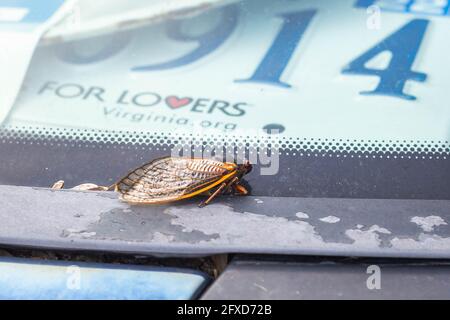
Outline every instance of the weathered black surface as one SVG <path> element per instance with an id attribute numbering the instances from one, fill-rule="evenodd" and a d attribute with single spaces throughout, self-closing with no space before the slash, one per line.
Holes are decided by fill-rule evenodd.
<path id="1" fill-rule="evenodd" d="M 450 200 L 450 157 L 431 157 L 425 153 L 408 153 L 388 152 L 381 154 L 374 152 L 356 152 L 344 151 L 322 152 L 305 149 L 294 151 L 280 149 L 279 170 L 276 175 L 261 175 L 257 164 L 251 174 L 246 177 L 252 188 L 252 194 L 259 196 L 279 196 L 302 197 L 404 199 L 443 199 Z M 130 143 L 103 143 L 60 139 L 14 138 L 8 137 L 3 139 L 3 130 L 0 129 L 0 184 L 42 187 L 48 187 L 55 181 L 63 179 L 69 187 L 88 182 L 104 185 L 111 185 L 132 169 L 157 158 L 170 155 L 171 145 L 163 144 L 134 145 Z"/>
<path id="2" fill-rule="evenodd" d="M 315 263 L 276 262 L 275 261 L 239 260 L 233 261 L 202 297 L 202 299 L 348 299 L 352 300 L 363 299 L 450 299 L 450 265 L 442 263 L 414 263 L 410 262 L 394 263 L 360 263 L 356 264 L 327 262 Z M 372 268 L 368 270 L 369 265 L 373 268 L 380 267 L 376 273 L 380 275 L 379 282 L 372 278 L 375 274 Z M 369 279 L 369 287 L 366 285 Z"/>
<path id="3" fill-rule="evenodd" d="M 376 256 L 450 258 L 450 201 L 430 200 L 382 200 L 255 197 L 228 197 L 202 209 L 197 207 L 199 199 L 177 203 L 169 206 L 130 206 L 119 201 L 114 192 L 78 192 L 69 190 L 55 191 L 47 189 L 0 186 L 0 244 L 47 248 L 94 250 L 100 250 L 170 256 L 208 255 L 214 253 L 262 253 L 349 256 Z"/>

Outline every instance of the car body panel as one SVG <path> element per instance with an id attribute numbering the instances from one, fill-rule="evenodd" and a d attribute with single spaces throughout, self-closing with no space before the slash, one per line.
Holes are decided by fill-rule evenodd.
<path id="1" fill-rule="evenodd" d="M 147 206 L 134 206 L 120 201 L 115 192 L 87 192 L 4 186 L 0 186 L 0 243 L 4 245 L 20 245 L 30 247 L 59 248 L 143 253 L 170 256 L 204 255 L 235 252 L 248 253 L 297 254 L 351 256 L 372 256 L 450 258 L 449 244 L 450 240 L 450 201 L 440 200 L 339 199 L 272 197 L 223 197 L 204 208 L 199 208 L 200 197 L 174 204 Z"/>
<path id="2" fill-rule="evenodd" d="M 214 283 L 208 289 L 201 298 L 205 300 L 224 299 L 247 299 L 270 300 L 284 299 L 305 300 L 317 299 L 338 300 L 415 299 L 450 299 L 450 265 L 446 263 L 429 263 L 410 261 L 384 261 L 379 262 L 359 261 L 336 262 L 332 260 L 326 260 L 314 262 L 293 262 L 288 259 L 272 261 L 241 257 L 234 260 Z"/>

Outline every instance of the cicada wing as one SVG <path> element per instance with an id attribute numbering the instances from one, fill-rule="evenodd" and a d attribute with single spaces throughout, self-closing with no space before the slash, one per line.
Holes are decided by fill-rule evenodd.
<path id="1" fill-rule="evenodd" d="M 228 175 L 232 175 L 237 168 L 231 164 L 209 159 L 193 158 L 176 158 L 168 157 L 155 160 L 134 170 L 116 184 L 116 189 L 121 195 L 121 199 L 127 202 L 147 204 L 169 202 L 190 197 L 207 190 L 210 185 L 211 189 L 215 184 Z"/>

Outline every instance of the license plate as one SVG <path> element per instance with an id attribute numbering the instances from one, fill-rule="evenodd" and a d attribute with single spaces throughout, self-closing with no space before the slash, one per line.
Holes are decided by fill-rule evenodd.
<path id="1" fill-rule="evenodd" d="M 61 136 L 98 141 L 114 138 L 114 134 L 103 135 L 99 133 L 121 131 L 121 140 L 133 143 L 156 132 L 170 135 L 185 136 L 193 133 L 208 137 L 233 136 L 237 142 L 276 130 L 280 139 L 308 139 L 320 144 L 331 144 L 338 140 L 352 142 L 349 148 L 355 151 L 367 151 L 401 145 L 402 151 L 413 152 L 419 147 L 434 149 L 445 156 L 449 154 L 450 110 L 446 102 L 450 75 L 447 62 L 450 51 L 448 36 L 450 22 L 448 1 L 362 0 L 328 1 L 290 1 L 248 0 L 224 5 L 194 16 L 174 17 L 163 22 L 131 30 L 125 30 L 84 40 L 41 46 L 36 53 L 22 92 L 4 127 L 37 135 Z"/>

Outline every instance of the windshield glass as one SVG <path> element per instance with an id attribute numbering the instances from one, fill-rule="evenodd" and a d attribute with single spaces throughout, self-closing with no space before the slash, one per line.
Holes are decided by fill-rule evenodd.
<path id="1" fill-rule="evenodd" d="M 50 28 L 39 40 L 17 98 L 11 104 L 3 103 L 0 136 L 0 184 L 50 187 L 56 180 L 64 180 L 69 187 L 89 181 L 108 186 L 133 168 L 158 157 L 173 155 L 215 157 L 236 161 L 249 158 L 255 168 L 247 179 L 254 195 L 312 197 L 449 199 L 450 181 L 449 159 L 450 113 L 446 91 L 450 82 L 448 33 L 450 22 L 448 1 L 390 0 L 310 0 L 244 0 L 240 1 L 192 1 L 189 5 L 168 7 L 157 1 L 104 1 L 98 4 L 104 11 L 96 9 L 81 0 L 73 10 L 70 23 L 64 20 Z M 20 12 L 14 11 L 17 20 L 20 25 Z M 12 21 L 2 22 L 11 29 Z"/>

